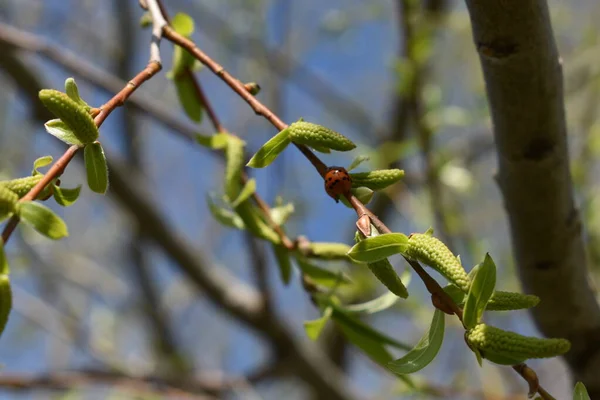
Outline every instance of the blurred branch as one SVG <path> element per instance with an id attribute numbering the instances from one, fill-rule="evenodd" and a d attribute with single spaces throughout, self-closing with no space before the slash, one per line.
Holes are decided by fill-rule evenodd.
<path id="1" fill-rule="evenodd" d="M 600 398 L 600 341 L 600 309 L 589 279 L 584 245 L 582 224 L 573 196 L 573 187 L 569 167 L 563 88 L 562 67 L 553 34 L 547 1 L 539 0 L 524 3 L 517 0 L 497 1 L 467 0 L 475 44 L 481 61 L 494 129 L 499 165 L 498 181 L 509 218 L 513 246 L 520 276 L 526 291 L 541 297 L 541 302 L 532 312 L 538 328 L 549 337 L 567 337 L 573 345 L 566 357 L 576 379 L 584 382 L 592 398 Z"/>

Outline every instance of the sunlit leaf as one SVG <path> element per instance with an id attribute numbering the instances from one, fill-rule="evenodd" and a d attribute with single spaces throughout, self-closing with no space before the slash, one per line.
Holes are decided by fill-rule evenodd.
<path id="1" fill-rule="evenodd" d="M 367 302 L 358 304 L 355 304 L 344 307 L 344 311 L 351 313 L 355 313 L 372 314 L 385 310 L 397 303 L 399 297 L 391 292 L 387 292 L 381 296 Z"/>
<path id="2" fill-rule="evenodd" d="M 236 207 L 243 202 L 247 200 L 255 193 L 256 189 L 256 181 L 253 177 L 252 179 L 248 180 L 242 189 L 237 198 L 233 201 L 231 206 L 235 208 Z"/>
<path id="3" fill-rule="evenodd" d="M 38 171 L 38 169 L 46 166 L 51 164 L 53 160 L 53 156 L 44 156 L 39 158 L 34 161 L 32 175 L 38 175 L 42 173 Z"/>
<path id="4" fill-rule="evenodd" d="M 51 239 L 59 239 L 68 236 L 68 230 L 64 221 L 49 208 L 41 204 L 34 202 L 27 201 L 20 203 L 18 214 L 22 221 L 30 225 L 41 234 Z"/>
<path id="5" fill-rule="evenodd" d="M 348 173 L 349 172 L 353 170 L 359 166 L 362 163 L 369 160 L 370 158 L 369 156 L 365 155 L 360 155 L 355 158 L 347 169 Z"/>
<path id="6" fill-rule="evenodd" d="M 327 323 L 331 317 L 333 311 L 332 307 L 327 307 L 324 311 L 322 317 L 314 320 L 306 321 L 303 323 L 305 331 L 308 337 L 312 340 L 317 340 L 324 328 Z"/>
<path id="7" fill-rule="evenodd" d="M 408 239 L 406 235 L 399 233 L 387 233 L 376 236 L 367 238 L 354 245 L 348 253 L 349 257 L 358 262 L 368 263 L 377 261 L 405 251 L 408 245 Z"/>
<path id="8" fill-rule="evenodd" d="M 288 129 L 284 129 L 269 140 L 257 151 L 247 164 L 247 166 L 254 168 L 263 168 L 271 164 L 277 157 L 291 142 Z"/>
<path id="9" fill-rule="evenodd" d="M 431 363 L 438 353 L 443 341 L 444 335 L 445 315 L 441 310 L 436 309 L 429 329 L 420 340 L 417 345 L 401 358 L 388 364 L 388 368 L 393 372 L 397 374 L 410 374 L 419 371 Z"/>
<path id="10" fill-rule="evenodd" d="M 53 119 L 46 122 L 45 125 L 46 131 L 58 139 L 62 141 L 67 144 L 72 145 L 83 146 L 83 144 L 76 136 L 73 132 L 62 120 L 58 119 Z"/>
<path id="11" fill-rule="evenodd" d="M 582 382 L 577 382 L 574 389 L 573 400 L 591 400 L 589 395 L 585 386 Z"/>
<path id="12" fill-rule="evenodd" d="M 2 238 L 0 236 L 0 275 L 9 273 L 9 267 L 8 260 L 7 260 L 4 248 L 4 243 Z"/>
<path id="13" fill-rule="evenodd" d="M 64 206 L 69 206 L 73 204 L 77 200 L 80 194 L 81 185 L 77 186 L 78 187 L 72 189 L 64 188 L 54 185 L 53 188 L 53 196 L 55 200 L 59 205 Z"/>
<path id="14" fill-rule="evenodd" d="M 196 141 L 201 145 L 211 149 L 224 149 L 227 145 L 228 141 L 227 138 L 228 134 L 221 132 L 212 135 L 208 135 L 196 134 Z"/>
<path id="15" fill-rule="evenodd" d="M 467 330 L 472 328 L 479 323 L 487 305 L 494 292 L 496 281 L 496 267 L 491 257 L 486 253 L 484 261 L 478 266 L 471 284 L 465 303 L 463 321 Z"/>
<path id="16" fill-rule="evenodd" d="M 244 223 L 239 215 L 232 211 L 218 206 L 213 201 L 210 197 L 207 197 L 207 201 L 209 206 L 209 209 L 214 218 L 223 225 L 241 230 L 245 229 Z"/>
<path id="17" fill-rule="evenodd" d="M 203 108 L 199 98 L 198 98 L 194 84 L 193 77 L 190 75 L 184 74 L 176 77 L 174 81 L 179 101 L 187 115 L 192 121 L 200 123 L 202 119 L 202 114 Z"/>
<path id="18" fill-rule="evenodd" d="M 108 169 L 105 155 L 102 146 L 98 141 L 85 146 L 84 151 L 84 158 L 88 185 L 91 190 L 97 193 L 104 194 L 108 188 Z"/>

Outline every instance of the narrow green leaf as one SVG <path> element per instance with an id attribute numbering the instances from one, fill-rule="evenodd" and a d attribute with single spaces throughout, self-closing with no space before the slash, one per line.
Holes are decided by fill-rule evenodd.
<path id="1" fill-rule="evenodd" d="M 313 264 L 309 263 L 304 259 L 302 257 L 298 257 L 297 259 L 299 267 L 302 271 L 304 273 L 314 280 L 318 284 L 327 287 L 334 287 L 342 283 L 351 283 L 351 280 L 344 274 L 341 271 L 335 272 L 316 266 Z"/>
<path id="2" fill-rule="evenodd" d="M 471 329 L 480 322 L 484 311 L 488 303 L 494 292 L 496 281 L 496 267 L 491 257 L 487 253 L 484 260 L 477 268 L 465 302 L 463 322 L 464 322 L 466 329 Z"/>
<path id="3" fill-rule="evenodd" d="M 574 389 L 573 400 L 591 400 L 591 399 L 584 384 L 581 382 L 577 382 Z"/>
<path id="4" fill-rule="evenodd" d="M 362 336 L 371 338 L 373 340 L 383 345 L 389 345 L 396 348 L 407 351 L 412 348 L 408 345 L 398 341 L 372 328 L 351 314 L 344 312 L 342 308 L 334 304 L 328 304 L 334 308 L 333 318 L 337 323 L 342 324 Z"/>
<path id="5" fill-rule="evenodd" d="M 73 132 L 62 120 L 58 119 L 53 119 L 46 122 L 45 125 L 46 131 L 58 139 L 62 141 L 67 144 L 72 145 L 83 146 L 83 144 L 76 136 Z"/>
<path id="6" fill-rule="evenodd" d="M 351 193 L 356 197 L 357 197 L 360 202 L 364 204 L 368 204 L 373 197 L 374 191 L 366 187 L 351 188 Z M 340 196 L 340 199 L 345 206 L 349 208 L 353 209 L 353 207 L 344 196 Z"/>
<path id="7" fill-rule="evenodd" d="M 372 360 L 378 364 L 384 366 L 393 360 L 392 356 L 380 341 L 375 337 L 368 334 L 363 331 L 354 329 L 353 325 L 348 325 L 344 319 L 338 319 L 335 313 L 333 317 L 337 324 L 337 325 L 347 339 L 349 341 L 360 349 Z"/>
<path id="8" fill-rule="evenodd" d="M 370 158 L 369 156 L 365 155 L 360 155 L 355 158 L 347 169 L 348 173 L 349 172 L 353 170 L 359 166 L 362 163 L 369 160 Z"/>
<path id="9" fill-rule="evenodd" d="M 189 118 L 195 122 L 200 123 L 202 119 L 202 105 L 196 93 L 196 90 L 194 86 L 193 77 L 187 74 L 183 74 L 176 77 L 174 80 L 178 97 L 181 105 Z"/>
<path id="10" fill-rule="evenodd" d="M 252 179 L 248 180 L 242 189 L 237 198 L 233 201 L 232 206 L 232 207 L 236 207 L 243 202 L 247 200 L 255 193 L 256 189 L 256 181 L 253 177 Z"/>
<path id="11" fill-rule="evenodd" d="M 263 168 L 271 164 L 277 157 L 291 142 L 289 135 L 289 129 L 284 129 L 269 140 L 257 151 L 247 164 L 248 167 L 257 168 Z"/>
<path id="12" fill-rule="evenodd" d="M 408 243 L 408 239 L 406 235 L 399 233 L 389 233 L 367 238 L 361 241 L 352 247 L 348 253 L 348 256 L 357 262 L 364 263 L 374 262 L 396 254 L 402 253 L 406 250 Z"/>
<path id="13" fill-rule="evenodd" d="M 9 267 L 8 260 L 7 260 L 4 248 L 4 242 L 2 238 L 0 236 L 0 275 L 7 274 L 9 273 Z"/>
<path id="14" fill-rule="evenodd" d="M 66 188 L 62 188 L 56 185 L 53 185 L 53 196 L 56 202 L 60 205 L 65 207 L 74 204 L 78 198 L 80 194 L 81 188 L 81 184 L 75 188 L 71 189 Z"/>
<path id="15" fill-rule="evenodd" d="M 323 316 L 317 319 L 308 321 L 304 321 L 303 325 L 306 333 L 309 338 L 314 341 L 318 339 L 326 324 L 331 317 L 333 311 L 332 307 L 327 307 L 324 311 Z"/>
<path id="16" fill-rule="evenodd" d="M 5 327 L 10 315 L 12 307 L 12 292 L 10 284 L 9 276 L 3 273 L 0 277 L 0 334 L 4 331 Z"/>
<path id="17" fill-rule="evenodd" d="M 234 212 L 221 207 L 215 204 L 211 198 L 207 196 L 207 200 L 209 207 L 209 209 L 214 218 L 223 225 L 241 230 L 245 230 L 245 226 L 240 216 L 235 213 Z"/>
<path id="18" fill-rule="evenodd" d="M 401 358 L 388 364 L 388 368 L 393 372 L 397 374 L 410 374 L 418 371 L 430 364 L 438 353 L 443 341 L 444 335 L 444 321 L 445 323 L 444 313 L 440 310 L 436 309 L 430 327 L 414 348 Z"/>
<path id="19" fill-rule="evenodd" d="M 74 78 L 71 77 L 66 79 L 65 84 L 65 91 L 68 96 L 73 100 L 81 105 L 85 107 L 89 110 L 91 107 L 80 97 L 77 85 L 74 79 Z"/>
<path id="20" fill-rule="evenodd" d="M 51 239 L 59 239 L 68 236 L 68 230 L 64 221 L 49 208 L 41 204 L 34 202 L 27 201 L 20 203 L 18 214 L 21 219 L 40 233 Z"/>
<path id="21" fill-rule="evenodd" d="M 285 247 L 278 245 L 273 245 L 274 252 L 279 268 L 281 278 L 284 284 L 288 285 L 290 281 L 292 270 L 292 266 L 290 257 L 289 252 Z"/>
<path id="22" fill-rule="evenodd" d="M 91 190 L 97 193 L 104 194 L 108 188 L 108 171 L 106 159 L 103 148 L 99 142 L 95 142 L 85 146 L 84 151 L 84 158 L 88 185 Z"/>
<path id="23" fill-rule="evenodd" d="M 214 150 L 226 148 L 228 142 L 227 138 L 228 134 L 221 132 L 212 135 L 208 135 L 196 134 L 196 141 L 201 145 Z"/>
<path id="24" fill-rule="evenodd" d="M 32 175 L 37 175 L 42 173 L 38 171 L 38 169 L 46 166 L 51 164 L 53 160 L 53 156 L 44 156 L 39 158 L 34 161 Z"/>
<path id="25" fill-rule="evenodd" d="M 363 303 L 346 306 L 343 310 L 349 313 L 355 313 L 372 314 L 380 312 L 385 310 L 396 304 L 399 299 L 399 297 L 393 293 L 388 291 L 388 292 L 372 300 Z"/>
<path id="26" fill-rule="evenodd" d="M 449 284 L 443 288 L 444 290 L 458 306 L 464 303 L 465 294 L 461 289 L 454 285 L 453 284 Z"/>

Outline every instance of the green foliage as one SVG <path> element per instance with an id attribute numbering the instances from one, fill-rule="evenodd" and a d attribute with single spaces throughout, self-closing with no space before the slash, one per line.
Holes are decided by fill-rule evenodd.
<path id="1" fill-rule="evenodd" d="M 8 260 L 7 260 L 4 248 L 4 242 L 2 238 L 0 236 L 0 275 L 4 275 L 9 273 L 9 267 Z"/>
<path id="2" fill-rule="evenodd" d="M 18 214 L 22 221 L 32 226 L 37 231 L 47 237 L 56 240 L 68 236 L 68 230 L 66 225 L 62 219 L 46 206 L 35 202 L 27 201 L 19 203 Z"/>
<path id="3" fill-rule="evenodd" d="M 352 282 L 347 275 L 340 271 L 335 272 L 328 270 L 309 262 L 303 257 L 297 257 L 296 260 L 301 271 L 313 280 L 318 285 L 331 288 L 336 287 L 341 284 L 348 284 Z"/>
<path id="4" fill-rule="evenodd" d="M 208 135 L 196 134 L 196 141 L 201 145 L 210 149 L 216 150 L 219 149 L 224 149 L 227 147 L 228 139 L 228 134 L 223 132 L 219 132 L 213 135 Z"/>
<path id="5" fill-rule="evenodd" d="M 366 187 L 375 191 L 384 189 L 401 180 L 404 176 L 404 171 L 399 169 L 384 169 L 367 172 L 355 173 L 351 173 L 350 176 L 352 180 L 352 187 Z"/>
<path id="6" fill-rule="evenodd" d="M 484 261 L 476 267 L 476 271 L 465 303 L 463 321 L 466 328 L 470 329 L 479 323 L 490 299 L 494 292 L 496 280 L 496 268 L 494 263 L 489 254 L 486 254 Z"/>
<path id="7" fill-rule="evenodd" d="M 330 319 L 334 309 L 330 306 L 325 308 L 322 317 L 310 321 L 306 321 L 303 323 L 306 334 L 311 340 L 317 340 L 324 328 L 326 324 Z"/>
<path id="8" fill-rule="evenodd" d="M 263 168 L 271 164 L 277 157 L 291 142 L 289 129 L 284 129 L 274 136 L 259 149 L 250 160 L 247 165 L 248 167 L 257 168 Z"/>
<path id="9" fill-rule="evenodd" d="M 6 274 L 0 274 L 0 335 L 2 334 L 5 328 L 9 318 L 12 307 L 12 293 L 9 276 Z"/>
<path id="10" fill-rule="evenodd" d="M 289 252 L 285 247 L 278 245 L 273 245 L 273 248 L 280 274 L 281 280 L 285 285 L 289 284 L 291 278 L 292 270 L 292 265 L 290 256 Z"/>
<path id="11" fill-rule="evenodd" d="M 575 386 L 573 396 L 573 400 L 591 400 L 586 388 L 582 382 L 577 382 Z"/>
<path id="12" fill-rule="evenodd" d="M 405 355 L 399 359 L 389 363 L 388 368 L 393 372 L 397 374 L 410 374 L 419 371 L 431 363 L 438 353 L 443 341 L 444 336 L 445 316 L 442 311 L 436 309 L 430 326 L 428 330 L 413 349 L 412 349 Z"/>
<path id="13" fill-rule="evenodd" d="M 19 199 L 18 195 L 7 188 L 3 186 L 0 186 L 0 221 L 1 221 L 13 214 L 17 209 L 17 203 Z"/>
<path id="14" fill-rule="evenodd" d="M 370 314 L 374 314 L 385 310 L 391 307 L 397 303 L 399 299 L 397 295 L 391 292 L 388 292 L 372 300 L 363 303 L 350 305 L 343 308 L 343 311 L 347 313 Z"/>
<path id="15" fill-rule="evenodd" d="M 88 186 L 93 191 L 100 194 L 105 194 L 108 188 L 108 169 L 105 154 L 100 142 L 95 142 L 85 146 L 84 151 L 84 159 Z"/>
<path id="16" fill-rule="evenodd" d="M 375 262 L 384 259 L 393 255 L 405 252 L 408 246 L 408 239 L 406 235 L 399 233 L 387 233 L 362 240 L 353 246 L 348 253 L 348 256 L 355 261 L 361 263 L 366 263 Z"/>
<path id="17" fill-rule="evenodd" d="M 92 108 L 80 97 L 77 85 L 73 77 L 71 77 L 66 79 L 65 84 L 65 91 L 68 97 L 77 103 L 85 108 L 88 113 Z"/>

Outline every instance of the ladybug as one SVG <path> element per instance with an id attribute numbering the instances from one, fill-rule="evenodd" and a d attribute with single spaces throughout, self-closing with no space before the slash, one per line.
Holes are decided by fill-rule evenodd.
<path id="1" fill-rule="evenodd" d="M 350 176 L 344 167 L 330 167 L 327 171 L 324 178 L 325 182 L 325 189 L 328 194 L 337 202 L 339 202 L 339 196 L 344 194 L 350 191 L 352 187 L 352 182 Z"/>

